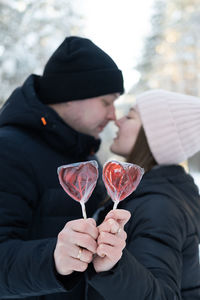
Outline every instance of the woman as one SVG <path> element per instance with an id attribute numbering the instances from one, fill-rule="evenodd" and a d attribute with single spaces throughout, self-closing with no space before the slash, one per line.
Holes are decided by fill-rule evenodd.
<path id="1" fill-rule="evenodd" d="M 119 130 L 111 146 L 112 152 L 122 156 L 129 162 L 137 164 L 145 169 L 145 173 L 137 190 L 125 200 L 119 204 L 118 209 L 107 214 L 112 204 L 108 202 L 104 212 L 105 220 L 99 227 L 100 236 L 106 232 L 105 226 L 110 218 L 117 221 L 126 209 L 131 212 L 132 217 L 125 227 L 127 234 L 126 247 L 121 258 L 117 263 L 105 272 L 98 271 L 98 255 L 93 261 L 93 266 L 88 275 L 89 288 L 90 292 L 88 299 L 143 300 L 168 300 L 182 299 L 187 300 L 200 299 L 200 276 L 199 253 L 198 249 L 200 236 L 200 199 L 198 190 L 192 178 L 179 164 L 200 150 L 200 99 L 190 96 L 159 90 L 154 90 L 142 94 L 137 98 L 135 107 L 130 109 L 128 115 L 115 122 Z M 108 243 L 102 237 L 98 240 L 99 248 L 103 244 Z"/>

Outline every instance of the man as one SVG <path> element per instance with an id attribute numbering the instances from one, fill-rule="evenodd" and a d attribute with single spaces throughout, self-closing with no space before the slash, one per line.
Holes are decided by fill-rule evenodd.
<path id="1" fill-rule="evenodd" d="M 94 155 L 100 146 L 99 134 L 108 122 L 115 119 L 114 102 L 117 97 L 123 93 L 123 80 L 121 72 L 109 56 L 88 39 L 77 37 L 68 37 L 53 54 L 46 65 L 42 76 L 33 75 L 29 76 L 23 85 L 15 90 L 2 108 L 0 114 L 0 242 L 0 299 L 8 298 L 43 299 L 84 299 L 85 286 L 84 281 L 84 273 L 92 259 L 97 247 L 96 243 L 98 232 L 95 221 L 91 218 L 99 203 L 105 195 L 103 187 L 99 181 L 87 205 L 88 220 L 82 220 L 80 206 L 67 195 L 60 186 L 57 175 L 57 169 L 60 165 L 96 159 Z"/>

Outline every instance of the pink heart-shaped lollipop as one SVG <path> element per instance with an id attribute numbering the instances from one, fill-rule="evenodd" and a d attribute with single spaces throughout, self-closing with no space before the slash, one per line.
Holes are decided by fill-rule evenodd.
<path id="1" fill-rule="evenodd" d="M 91 195 L 96 185 L 96 184 L 98 177 L 98 165 L 96 161 L 87 161 L 89 162 L 84 162 L 67 165 L 62 166 L 58 168 L 58 174 L 60 183 L 63 188 L 67 194 L 75 200 L 82 203 L 88 202 L 87 201 Z"/>
<path id="2" fill-rule="evenodd" d="M 129 163 L 125 163 L 114 161 L 109 161 L 104 165 L 103 170 L 103 180 L 106 187 L 108 193 L 112 199 L 113 201 L 118 203 L 123 200 L 133 192 L 137 187 L 144 173 L 144 170 L 140 167 L 134 164 Z"/>

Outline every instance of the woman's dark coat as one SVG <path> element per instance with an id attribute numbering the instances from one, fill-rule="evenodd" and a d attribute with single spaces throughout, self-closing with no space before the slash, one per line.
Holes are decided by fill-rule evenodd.
<path id="1" fill-rule="evenodd" d="M 200 273 L 199 254 L 200 222 L 200 199 L 198 191 L 190 175 L 186 174 L 184 170 L 181 166 L 164 166 L 153 169 L 145 174 L 137 190 L 117 207 L 127 209 L 131 212 L 132 216 L 126 227 L 128 237 L 126 249 L 124 250 L 122 258 L 114 268 L 108 272 L 96 274 L 91 266 L 88 278 L 89 282 L 88 291 L 88 299 L 125 300 L 195 300 L 200 299 Z M 103 211 L 103 217 L 111 208 L 108 204 L 107 211 Z"/>

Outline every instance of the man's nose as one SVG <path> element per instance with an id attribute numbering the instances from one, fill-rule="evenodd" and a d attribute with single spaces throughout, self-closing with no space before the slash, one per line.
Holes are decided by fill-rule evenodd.
<path id="1" fill-rule="evenodd" d="M 108 119 L 111 120 L 115 121 L 116 119 L 115 108 L 113 104 L 110 108 L 108 115 Z"/>

